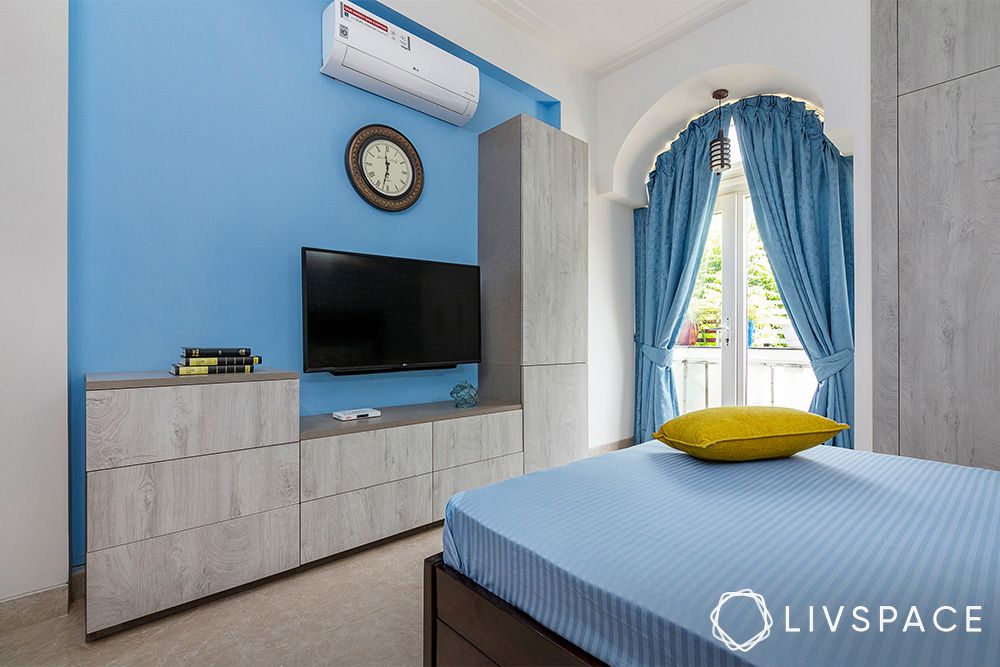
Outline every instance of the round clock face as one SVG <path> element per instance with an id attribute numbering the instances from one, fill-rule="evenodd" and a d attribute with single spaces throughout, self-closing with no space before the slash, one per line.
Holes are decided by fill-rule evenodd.
<path id="1" fill-rule="evenodd" d="M 385 211 L 401 211 L 413 205 L 421 194 L 423 185 L 423 168 L 416 150 L 406 137 L 397 131 L 384 125 L 369 125 L 358 130 L 348 143 L 346 154 L 346 167 L 352 184 L 359 195 L 372 205 Z"/>
<path id="2" fill-rule="evenodd" d="M 413 171 L 411 162 L 399 146 L 385 139 L 375 139 L 366 145 L 361 156 L 364 176 L 370 186 L 386 197 L 399 197 L 405 194 L 413 184 Z"/>

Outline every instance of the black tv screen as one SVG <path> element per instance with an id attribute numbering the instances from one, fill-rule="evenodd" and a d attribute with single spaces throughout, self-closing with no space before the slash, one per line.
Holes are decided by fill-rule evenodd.
<path id="1" fill-rule="evenodd" d="M 480 275 L 478 266 L 427 261 L 307 248 L 302 248 L 304 363 L 305 372 L 358 373 L 445 367 L 480 361 Z"/>

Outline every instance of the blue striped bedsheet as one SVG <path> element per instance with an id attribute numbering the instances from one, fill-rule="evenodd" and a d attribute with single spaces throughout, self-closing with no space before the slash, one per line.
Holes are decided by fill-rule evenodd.
<path id="1" fill-rule="evenodd" d="M 821 446 L 786 459 L 733 464 L 706 463 L 652 442 L 455 495 L 447 505 L 444 533 L 444 562 L 586 651 L 611 665 L 998 665 L 1000 657 L 1000 472 Z M 711 615 L 723 594 L 747 589 L 762 596 L 773 623 L 768 636 L 746 652 L 729 648 L 713 634 Z M 741 644 L 766 626 L 753 598 L 737 597 L 721 606 L 718 627 Z M 979 628 L 978 635 L 964 632 L 965 605 L 981 606 Z M 934 631 L 930 614 L 946 604 L 960 613 L 940 612 L 941 627 L 959 622 L 955 632 Z M 900 619 L 878 632 L 878 608 L 896 606 Z M 868 632 L 851 630 L 857 606 L 870 609 Z M 914 605 L 926 630 L 900 630 Z M 835 631 L 830 630 L 821 606 L 836 621 L 838 606 L 845 606 Z M 814 631 L 808 632 L 808 607 L 813 606 Z"/>

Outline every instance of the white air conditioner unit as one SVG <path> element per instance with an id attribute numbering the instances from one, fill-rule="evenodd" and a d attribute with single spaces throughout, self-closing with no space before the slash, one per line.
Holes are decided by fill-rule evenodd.
<path id="1" fill-rule="evenodd" d="M 327 7 L 323 14 L 323 63 L 321 72 L 337 79 L 459 126 L 466 124 L 474 114 L 478 105 L 480 84 L 478 68 L 371 13 L 345 0 L 336 0 Z"/>

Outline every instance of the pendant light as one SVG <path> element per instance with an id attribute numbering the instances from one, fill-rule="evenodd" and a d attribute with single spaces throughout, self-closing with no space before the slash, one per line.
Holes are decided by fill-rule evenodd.
<path id="1" fill-rule="evenodd" d="M 722 101 L 728 97 L 729 93 L 727 89 L 719 89 L 712 92 L 712 97 L 719 102 L 719 129 L 716 138 L 710 142 L 710 164 L 712 172 L 716 174 L 720 174 L 731 167 L 730 152 L 730 139 L 726 137 L 723 130 L 721 108 Z"/>

